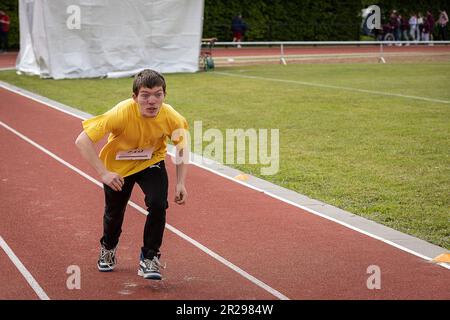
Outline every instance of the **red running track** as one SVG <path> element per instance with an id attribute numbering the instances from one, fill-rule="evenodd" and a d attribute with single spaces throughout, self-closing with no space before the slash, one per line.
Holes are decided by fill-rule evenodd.
<path id="1" fill-rule="evenodd" d="M 317 47 L 311 46 L 284 46 L 284 55 L 321 55 L 325 54 L 330 55 L 334 54 L 338 56 L 344 54 L 360 54 L 379 53 L 380 49 L 379 45 L 363 46 L 321 46 Z M 280 46 L 266 47 L 246 47 L 238 48 L 230 46 L 228 47 L 217 46 L 217 47 L 212 48 L 212 57 L 245 56 L 280 56 Z M 385 46 L 383 48 L 383 53 L 410 53 L 433 54 L 450 54 L 450 46 L 447 45 L 435 46 L 413 45 L 409 46 Z M 202 51 L 208 51 L 208 48 L 202 48 Z"/>
<path id="2" fill-rule="evenodd" d="M 177 206 L 172 202 L 174 169 L 172 162 L 167 160 L 171 186 L 167 223 L 200 243 L 281 294 L 274 294 L 249 280 L 167 229 L 162 249 L 163 261 L 167 263 L 163 282 L 151 282 L 138 277 L 136 273 L 145 217 L 134 208 L 128 207 L 118 252 L 118 268 L 112 273 L 101 273 L 95 268 L 102 225 L 103 197 L 101 188 L 0 125 L 0 150 L 2 157 L 0 168 L 0 186 L 1 212 L 0 235 L 46 293 L 50 299 L 275 299 L 282 297 L 294 299 L 450 299 L 450 274 L 448 270 L 374 239 L 275 199 L 192 165 L 189 170 L 187 186 L 189 194 L 187 206 Z M 73 142 L 81 129 L 81 120 L 14 93 L 0 89 L 0 121 L 96 179 L 94 173 L 77 152 Z M 36 294 L 4 252 L 0 248 L 0 299 L 39 299 Z M 67 289 L 67 268 L 72 265 L 80 266 L 81 274 L 81 289 Z M 381 289 L 369 290 L 366 284 L 368 279 L 367 268 L 375 264 L 381 269 Z M 137 186 L 131 200 L 143 207 L 142 194 Z"/>
<path id="3" fill-rule="evenodd" d="M 9 52 L 5 53 L 0 53 L 0 69 L 3 68 L 14 68 L 15 66 L 18 53 L 19 52 Z"/>
<path id="4" fill-rule="evenodd" d="M 322 46 L 318 47 L 310 46 L 293 46 L 284 46 L 284 55 L 309 55 L 332 54 L 340 55 L 343 54 L 359 54 L 378 53 L 380 49 L 378 45 L 368 46 Z M 238 48 L 230 46 L 228 47 L 218 47 L 220 46 L 212 48 L 212 53 L 213 57 L 228 57 L 261 56 L 280 56 L 280 46 L 275 46 L 270 48 L 266 47 L 248 47 Z M 450 45 L 444 45 L 426 46 L 422 45 L 413 45 L 400 47 L 394 46 L 383 46 L 383 51 L 386 53 L 409 53 L 432 54 L 450 54 Z M 5 54 L 0 54 L 0 68 L 14 68 L 18 52 L 9 52 Z M 202 51 L 207 51 L 207 48 L 202 48 Z"/>

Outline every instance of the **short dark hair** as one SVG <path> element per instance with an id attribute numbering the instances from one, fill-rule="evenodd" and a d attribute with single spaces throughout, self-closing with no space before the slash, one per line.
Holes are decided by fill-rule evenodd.
<path id="1" fill-rule="evenodd" d="M 139 91 L 142 87 L 149 88 L 153 88 L 159 86 L 163 88 L 164 94 L 166 94 L 166 83 L 164 77 L 159 73 L 153 70 L 149 69 L 145 69 L 135 75 L 133 83 L 133 92 L 137 97 Z"/>

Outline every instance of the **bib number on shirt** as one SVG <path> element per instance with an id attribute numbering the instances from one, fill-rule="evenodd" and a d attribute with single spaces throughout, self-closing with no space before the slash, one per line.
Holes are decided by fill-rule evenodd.
<path id="1" fill-rule="evenodd" d="M 151 149 L 132 149 L 134 150 L 122 151 L 118 152 L 116 155 L 116 160 L 147 160 L 151 159 L 153 150 Z"/>

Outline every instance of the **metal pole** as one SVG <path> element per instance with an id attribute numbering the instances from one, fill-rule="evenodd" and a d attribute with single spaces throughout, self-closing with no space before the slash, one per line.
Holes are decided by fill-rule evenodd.
<path id="1" fill-rule="evenodd" d="M 285 59 L 284 56 L 284 46 L 282 42 L 280 45 L 281 55 L 280 62 L 284 65 L 286 65 L 287 64 Z"/>
<path id="2" fill-rule="evenodd" d="M 384 63 L 386 63 L 384 58 L 383 55 L 383 43 L 380 43 L 380 53 L 379 62 Z"/>

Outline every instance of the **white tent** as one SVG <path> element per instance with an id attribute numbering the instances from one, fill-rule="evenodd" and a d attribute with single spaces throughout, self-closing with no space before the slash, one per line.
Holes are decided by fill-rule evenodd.
<path id="1" fill-rule="evenodd" d="M 204 4 L 203 0 L 19 0 L 20 40 L 20 51 L 16 65 L 17 71 L 58 79 L 69 78 L 129 76 L 145 68 L 153 69 L 163 73 L 198 71 L 199 54 L 201 45 L 203 10 Z"/>

